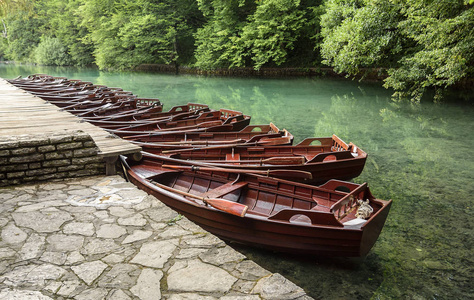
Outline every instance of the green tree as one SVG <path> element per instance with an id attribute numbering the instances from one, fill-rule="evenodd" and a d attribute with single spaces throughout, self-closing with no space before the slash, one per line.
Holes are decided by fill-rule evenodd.
<path id="1" fill-rule="evenodd" d="M 419 101 L 427 88 L 435 88 L 437 92 L 436 97 L 440 97 L 442 90 L 473 74 L 474 36 L 474 8 L 464 0 L 453 1 L 449 0 L 432 1 L 428 0 L 391 1 L 379 0 L 327 0 L 326 11 L 321 20 L 323 42 L 321 46 L 321 54 L 324 59 L 323 63 L 333 66 L 336 71 L 352 75 L 359 74 L 365 68 L 387 68 L 389 77 L 385 81 L 385 87 L 396 89 L 395 96 L 406 97 Z"/>
<path id="2" fill-rule="evenodd" d="M 19 11 L 24 11 L 29 12 L 32 10 L 33 4 L 34 1 L 24 0 L 3 0 L 1 1 L 0 2 L 0 17 L 5 17 Z"/>
<path id="3" fill-rule="evenodd" d="M 161 1 L 141 0 L 137 1 L 127 0 L 116 1 L 102 0 L 79 0 L 83 2 L 79 8 L 80 13 L 83 17 L 82 25 L 86 27 L 89 32 L 84 40 L 94 45 L 94 53 L 97 65 L 102 69 L 128 69 L 146 63 L 150 64 L 157 63 L 178 63 L 180 50 L 179 43 L 192 35 L 189 24 L 196 21 L 193 15 L 197 10 L 197 6 L 188 0 L 176 1 Z"/>
<path id="4" fill-rule="evenodd" d="M 336 72 L 342 72 L 352 75 L 360 74 L 361 68 L 384 67 L 390 67 L 397 64 L 397 60 L 403 55 L 406 42 L 397 30 L 398 23 L 401 19 L 400 7 L 392 1 L 380 0 L 327 0 L 325 6 L 326 12 L 321 18 L 321 35 L 323 40 L 320 46 L 323 63 L 334 67 Z"/>
<path id="5" fill-rule="evenodd" d="M 309 43 L 309 35 L 311 30 L 315 31 L 317 26 L 312 20 L 312 8 L 305 7 L 300 0 L 268 0 L 266 1 L 260 1 L 254 14 L 249 17 L 249 21 L 243 29 L 241 36 L 238 41 L 246 50 L 243 56 L 249 56 L 253 62 L 253 68 L 260 69 L 263 65 L 268 66 L 281 65 L 293 57 L 298 57 L 305 48 L 313 51 L 314 46 Z M 296 65 L 301 63 L 301 59 L 292 61 Z M 306 51 L 306 56 L 313 56 Z M 311 61 L 303 61 L 307 64 Z M 241 65 L 238 61 L 236 65 Z"/>
<path id="6" fill-rule="evenodd" d="M 196 32 L 196 66 L 203 69 L 242 67 L 253 66 L 256 70 L 264 66 L 278 66 L 291 62 L 292 66 L 299 65 L 307 66 L 315 60 L 315 32 L 319 31 L 319 15 L 318 4 L 313 1 L 291 0 L 264 0 L 252 2 L 241 0 L 226 1 L 222 0 L 201 0 L 199 6 L 208 22 Z"/>
<path id="7" fill-rule="evenodd" d="M 300 0 L 268 0 L 266 1 L 260 1 L 254 13 L 248 18 L 248 22 L 242 29 L 241 35 L 236 38 L 231 36 L 231 41 L 240 47 L 237 53 L 234 57 L 232 65 L 241 66 L 245 66 L 245 57 L 250 57 L 253 63 L 255 69 L 259 69 L 264 65 L 270 62 L 280 65 L 287 59 L 289 51 L 294 50 L 295 44 L 299 37 L 302 28 L 307 21 L 304 16 L 304 12 L 300 10 Z"/>
<path id="8" fill-rule="evenodd" d="M 93 48 L 92 44 L 84 42 L 84 38 L 88 33 L 87 28 L 81 25 L 82 17 L 78 12 L 80 2 L 77 0 L 41 0 L 39 7 L 38 18 L 44 19 L 43 35 L 56 38 L 67 48 L 65 50 L 70 57 L 70 64 L 81 66 L 91 65 L 95 62 L 92 54 Z"/>
<path id="9" fill-rule="evenodd" d="M 197 67 L 203 69 L 227 68 L 235 64 L 235 56 L 240 54 L 240 50 L 235 44 L 249 14 L 254 11 L 255 4 L 253 1 L 239 0 L 198 0 L 199 7 L 207 21 L 202 28 L 198 29 L 195 36 L 196 40 L 196 47 L 195 54 Z"/>
<path id="10" fill-rule="evenodd" d="M 60 0 L 38 0 L 34 2 L 30 1 L 30 6 L 23 5 L 17 6 L 17 10 L 9 11 L 8 16 L 5 20 L 5 29 L 4 36 L 7 39 L 2 40 L 3 50 L 5 57 L 16 61 L 24 61 L 37 62 L 43 64 L 49 64 L 62 65 L 66 64 L 85 65 L 89 65 L 93 63 L 93 57 L 90 45 L 86 45 L 81 41 L 84 34 L 84 28 L 79 28 L 79 21 L 80 17 L 76 14 L 78 0 L 58 1 Z M 54 63 L 50 58 L 55 55 Z M 35 49 L 38 45 L 42 49 Z M 54 50 L 54 54 L 47 51 Z M 61 50 L 63 53 L 56 52 Z"/>
<path id="11" fill-rule="evenodd" d="M 175 43 L 175 48 L 177 55 L 177 63 L 180 64 L 192 65 L 195 61 L 194 53 L 195 47 L 195 34 L 198 28 L 202 27 L 205 21 L 204 17 L 198 6 L 198 1 L 192 0 L 180 0 L 178 1 L 171 1 L 171 9 L 176 12 L 175 26 L 177 33 Z"/>
<path id="12" fill-rule="evenodd" d="M 397 91 L 396 95 L 400 97 L 409 97 L 415 100 L 419 101 L 427 88 L 435 88 L 436 92 L 435 99 L 440 99 L 445 88 L 453 85 L 467 77 L 472 77 L 474 73 L 474 8 L 470 0 L 471 5 L 466 5 L 464 0 L 453 1 L 447 0 L 430 1 L 424 0 L 412 0 L 406 2 L 402 10 L 404 20 L 399 22 L 399 29 L 404 36 L 416 43 L 411 51 L 399 61 L 400 66 L 389 70 L 390 77 L 386 80 L 385 86 L 393 88 Z"/>
<path id="13" fill-rule="evenodd" d="M 40 42 L 34 51 L 35 58 L 35 62 L 44 65 L 58 65 L 56 66 L 71 65 L 71 59 L 67 52 L 67 47 L 64 46 L 58 38 L 54 38 L 43 36 Z"/>
<path id="14" fill-rule="evenodd" d="M 8 21 L 18 21 L 21 19 L 27 19 L 30 15 L 33 9 L 33 1 L 23 0 L 2 0 L 0 3 L 0 14 L 2 31 L 2 35 L 0 38 L 0 53 L 8 59 L 16 59 L 25 60 L 31 53 L 30 45 L 26 46 L 26 49 L 20 49 L 21 44 L 20 40 L 27 40 L 32 41 L 33 37 L 27 33 L 21 33 L 14 29 L 13 35 L 21 38 L 17 41 L 8 41 L 9 33 L 7 26 Z M 16 22 L 15 25 L 25 29 L 27 25 Z M 21 53 L 16 53 L 16 49 L 21 51 Z M 36 44 L 38 41 L 34 41 Z"/>
<path id="15" fill-rule="evenodd" d="M 40 19 L 34 18 L 28 18 L 29 14 L 20 11 L 9 16 L 5 21 L 7 25 L 7 32 L 2 40 L 2 49 L 6 59 L 22 62 L 34 62 L 34 50 L 40 41 L 42 24 Z"/>

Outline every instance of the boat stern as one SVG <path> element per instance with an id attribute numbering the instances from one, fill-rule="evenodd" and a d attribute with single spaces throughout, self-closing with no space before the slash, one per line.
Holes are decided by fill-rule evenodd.
<path id="1" fill-rule="evenodd" d="M 382 230 L 389 213 L 392 204 L 392 200 L 380 200 L 378 199 L 373 201 L 381 202 L 382 208 L 377 211 L 368 221 L 367 223 L 362 226 L 363 233 L 362 235 L 360 247 L 360 256 L 366 256 L 371 249 L 374 245 L 378 238 Z"/>

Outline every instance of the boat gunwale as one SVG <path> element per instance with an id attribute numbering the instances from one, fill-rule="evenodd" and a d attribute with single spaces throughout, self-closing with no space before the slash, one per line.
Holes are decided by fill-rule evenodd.
<path id="1" fill-rule="evenodd" d="M 329 212 L 319 211 L 312 211 L 315 213 L 329 213 L 333 215 L 335 220 L 339 222 L 342 226 L 333 226 L 316 223 L 318 224 L 289 222 L 273 219 L 269 219 L 280 211 L 268 215 L 260 214 L 250 209 L 248 210 L 247 215 L 254 217 L 256 219 L 270 221 L 282 224 L 300 226 L 312 228 L 313 227 L 332 228 L 346 230 L 363 231 L 364 226 L 371 220 L 375 218 L 386 206 L 390 201 L 378 199 L 372 196 L 367 186 L 363 190 L 369 192 L 371 196 L 370 200 L 381 206 L 372 215 L 360 228 L 346 228 L 342 222 L 340 222 L 335 214 L 329 207 Z M 166 170 L 165 172 L 150 176 L 144 177 L 132 170 L 151 189 L 159 189 L 160 193 L 164 192 L 170 196 L 174 196 L 180 199 L 186 199 L 186 203 L 193 203 L 193 205 L 199 208 L 215 210 L 215 209 L 201 205 L 199 203 L 165 190 L 155 185 L 150 181 L 167 174 L 176 173 L 185 173 L 189 176 L 196 176 L 194 172 L 179 171 L 173 170 Z M 352 194 L 341 191 L 328 189 L 324 187 L 327 183 L 321 186 L 315 186 L 286 180 L 282 179 L 272 178 L 270 179 L 285 184 L 289 184 L 312 190 L 316 190 L 341 196 L 333 205 Z M 267 192 L 272 192 L 304 201 L 311 201 L 311 198 L 295 193 L 293 195 L 282 193 L 282 191 L 273 191 L 269 188 L 263 187 L 252 182 L 248 182 L 247 188 L 252 188 L 256 190 L 263 190 Z M 199 175 L 203 180 L 212 180 L 224 182 L 228 180 L 223 177 L 209 175 L 208 172 L 200 172 Z M 340 186 L 354 185 L 361 186 L 353 183 L 340 180 L 329 180 L 333 183 L 340 183 Z M 263 180 L 268 177 L 253 174 L 251 175 L 257 178 Z M 213 171 L 218 173 L 222 173 L 222 171 Z M 316 206 L 320 205 L 315 201 Z"/>

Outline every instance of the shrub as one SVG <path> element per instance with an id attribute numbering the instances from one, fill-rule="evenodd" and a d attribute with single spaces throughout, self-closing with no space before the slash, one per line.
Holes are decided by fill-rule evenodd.
<path id="1" fill-rule="evenodd" d="M 67 52 L 67 48 L 63 45 L 59 39 L 45 36 L 43 36 L 40 42 L 36 48 L 34 52 L 35 57 L 35 61 L 39 64 L 46 65 L 51 65 L 62 66 L 71 64 L 71 60 L 70 56 Z"/>

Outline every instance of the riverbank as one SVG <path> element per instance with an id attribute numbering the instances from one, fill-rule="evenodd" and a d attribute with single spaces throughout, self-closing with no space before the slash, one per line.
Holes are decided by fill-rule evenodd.
<path id="1" fill-rule="evenodd" d="M 129 71 L 147 72 L 161 74 L 169 74 L 217 76 L 227 77 L 246 78 L 250 77 L 259 78 L 287 78 L 310 77 L 319 77 L 331 79 L 338 79 L 363 82 L 373 82 L 382 84 L 388 76 L 387 69 L 382 68 L 366 69 L 361 69 L 361 74 L 354 76 L 350 76 L 345 73 L 336 73 L 332 67 L 317 67 L 273 68 L 262 68 L 258 70 L 249 67 L 245 68 L 223 68 L 211 70 L 204 70 L 186 66 L 180 66 L 160 64 L 142 64 Z M 464 78 L 448 88 L 446 91 L 449 94 L 453 92 L 464 92 L 471 93 L 474 89 L 474 77 Z M 14 65 L 17 63 L 10 61 L 0 61 L 1 64 L 7 64 Z M 37 64 L 25 63 L 19 65 L 43 67 Z M 59 66 L 55 68 L 69 68 L 64 66 L 62 67 Z M 23 74 L 24 77 L 32 74 Z M 92 66 L 89 68 L 97 68 Z"/>
<path id="2" fill-rule="evenodd" d="M 253 68 L 223 68 L 211 70 L 205 70 L 184 66 L 180 66 L 157 64 L 143 64 L 135 68 L 134 71 L 138 71 L 153 72 L 167 74 L 182 74 L 231 77 L 241 77 L 278 78 L 305 77 L 323 77 L 335 79 L 339 79 L 354 80 L 364 82 L 378 82 L 382 84 L 388 76 L 388 70 L 383 68 L 361 69 L 361 73 L 355 76 L 350 76 L 345 73 L 336 73 L 332 67 L 282 68 L 263 68 L 256 70 Z M 447 93 L 462 91 L 471 92 L 474 90 L 474 77 L 469 78 L 464 78 L 446 89 Z M 434 88 L 429 88 L 429 90 L 434 90 Z"/>
<path id="3" fill-rule="evenodd" d="M 243 68 L 222 68 L 210 70 L 205 70 L 184 66 L 179 66 L 158 64 L 144 64 L 137 67 L 133 70 L 140 71 L 154 72 L 161 73 L 203 75 L 239 77 L 261 77 L 265 78 L 288 77 L 308 77 L 317 76 L 333 78 L 346 78 L 347 74 L 335 72 L 333 68 L 329 67 L 312 67 L 262 68 L 257 70 L 251 67 Z M 356 76 L 357 79 L 363 79 L 369 81 L 381 81 L 387 77 L 386 69 L 381 69 L 368 70 L 361 76 Z"/>

